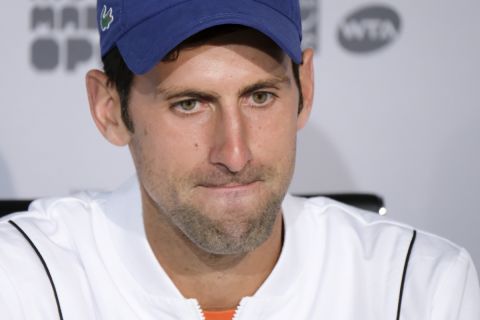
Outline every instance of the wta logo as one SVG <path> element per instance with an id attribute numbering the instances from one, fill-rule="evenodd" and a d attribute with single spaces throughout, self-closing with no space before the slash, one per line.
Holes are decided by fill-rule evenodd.
<path id="1" fill-rule="evenodd" d="M 343 48 L 354 53 L 369 53 L 385 47 L 394 42 L 399 37 L 401 26 L 401 20 L 399 14 L 394 10 L 386 6 L 376 5 L 361 8 L 355 11 L 346 17 L 339 26 L 338 31 L 338 41 Z"/>

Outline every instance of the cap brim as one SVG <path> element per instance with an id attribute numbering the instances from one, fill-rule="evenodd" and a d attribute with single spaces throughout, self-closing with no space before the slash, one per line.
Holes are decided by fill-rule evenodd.
<path id="1" fill-rule="evenodd" d="M 168 53 L 174 48 L 189 37 L 207 28 L 219 25 L 230 24 L 238 24 L 253 28 L 263 33 L 273 40 L 277 45 L 285 51 L 295 63 L 301 63 L 300 33 L 294 23 L 285 16 L 269 7 L 255 1 L 250 1 L 248 6 L 244 6 L 239 10 L 238 4 L 232 5 L 230 1 L 218 0 L 205 2 L 200 0 L 187 1 L 165 10 L 143 21 L 126 32 L 117 42 L 117 46 L 128 67 L 136 74 L 143 74 L 152 68 Z M 213 5 L 215 14 L 211 14 Z"/>

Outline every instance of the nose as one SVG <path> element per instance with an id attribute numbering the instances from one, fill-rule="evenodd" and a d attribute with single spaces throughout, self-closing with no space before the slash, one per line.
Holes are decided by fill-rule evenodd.
<path id="1" fill-rule="evenodd" d="M 216 119 L 213 144 L 210 154 L 210 162 L 214 164 L 225 168 L 234 173 L 240 172 L 252 159 L 252 155 L 249 144 L 248 127 L 243 115 L 239 108 L 230 108 L 232 109 L 221 112 Z"/>

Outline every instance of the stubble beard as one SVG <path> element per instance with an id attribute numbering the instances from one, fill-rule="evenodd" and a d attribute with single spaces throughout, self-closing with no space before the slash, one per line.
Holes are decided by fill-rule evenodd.
<path id="1" fill-rule="evenodd" d="M 247 253 L 255 249 L 269 237 L 273 229 L 276 219 L 281 211 L 281 204 L 283 197 L 276 197 L 258 207 L 257 212 L 248 214 L 252 217 L 240 222 L 234 220 L 228 221 L 217 220 L 211 219 L 207 213 L 201 211 L 197 208 L 187 205 L 178 206 L 169 213 L 172 221 L 190 241 L 207 253 L 217 255 L 237 255 Z"/>
<path id="2" fill-rule="evenodd" d="M 154 201 L 160 214 L 166 215 L 171 222 L 188 240 L 205 252 L 212 255 L 238 255 L 245 254 L 253 250 L 266 241 L 271 234 L 276 221 L 281 213 L 281 206 L 293 173 L 291 169 L 282 176 L 278 176 L 279 173 L 271 168 L 246 169 L 246 171 L 234 177 L 219 173 L 210 173 L 197 176 L 192 181 L 203 181 L 227 183 L 227 181 L 244 182 L 259 179 L 265 184 L 261 193 L 255 203 L 238 212 L 234 202 L 231 206 L 224 206 L 224 211 L 220 213 L 221 218 L 213 218 L 214 214 L 208 211 L 219 209 L 206 206 L 202 207 L 193 201 L 196 197 L 180 196 L 181 192 L 174 188 L 170 189 L 167 198 L 160 201 Z M 267 187 L 266 181 L 277 180 L 273 186 Z M 185 180 L 191 182 L 192 178 Z"/>

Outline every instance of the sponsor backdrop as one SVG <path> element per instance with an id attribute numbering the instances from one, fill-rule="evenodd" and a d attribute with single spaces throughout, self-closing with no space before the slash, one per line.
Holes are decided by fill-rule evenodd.
<path id="1" fill-rule="evenodd" d="M 316 48 L 316 100 L 311 122 L 299 135 L 297 169 L 291 191 L 296 193 L 309 192 L 374 192 L 384 197 L 390 217 L 446 237 L 467 248 L 480 268 L 480 206 L 477 199 L 480 195 L 480 91 L 478 87 L 480 80 L 480 2 L 473 0 L 445 1 L 420 1 L 306 0 L 301 2 L 305 33 L 303 46 Z M 0 198 L 26 198 L 67 194 L 84 189 L 111 189 L 134 173 L 127 148 L 112 147 L 98 134 L 90 118 L 84 86 L 84 74 L 90 68 L 99 66 L 99 50 L 97 45 L 95 4 L 93 0 L 26 0 L 13 3 L 1 2 L 0 34 L 2 38 L 0 89 L 2 104 L 0 108 Z"/>

